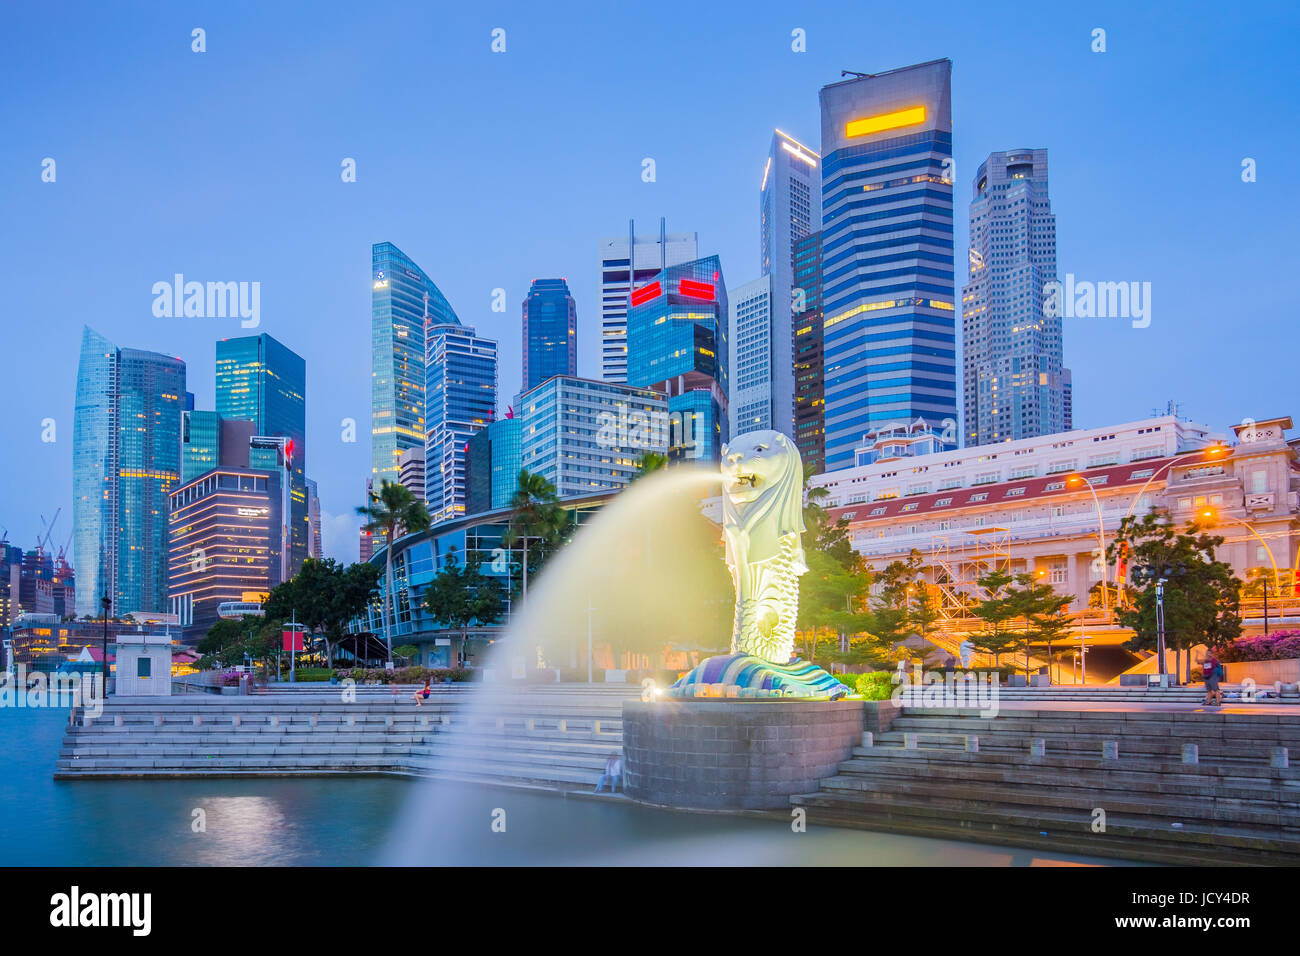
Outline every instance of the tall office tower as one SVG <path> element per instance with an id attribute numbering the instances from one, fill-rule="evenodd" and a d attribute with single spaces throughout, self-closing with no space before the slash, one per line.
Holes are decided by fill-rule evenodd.
<path id="1" fill-rule="evenodd" d="M 425 468 L 426 468 L 425 451 L 423 447 L 406 449 L 399 457 L 399 472 L 398 481 L 410 491 L 414 497 L 422 501 L 426 499 Z"/>
<path id="2" fill-rule="evenodd" d="M 775 412 L 772 424 L 763 427 L 773 428 L 794 439 L 795 384 L 793 366 L 793 316 L 800 304 L 792 274 L 792 262 L 796 242 L 820 229 L 821 169 L 818 154 L 777 129 L 773 135 L 760 190 L 761 275 L 771 277 L 770 300 L 772 304 L 771 371 L 772 404 Z M 739 367 L 733 367 L 733 375 L 740 375 Z"/>
<path id="3" fill-rule="evenodd" d="M 564 278 L 554 279 L 534 279 L 522 306 L 523 320 L 523 383 L 521 391 L 527 391 L 554 375 L 577 375 L 577 328 L 576 305 Z"/>
<path id="4" fill-rule="evenodd" d="M 467 445 L 466 464 L 466 514 L 475 514 L 510 507 L 518 485 L 518 475 L 521 469 L 521 444 L 522 418 L 508 417 L 490 423 L 488 427 L 476 433 Z"/>
<path id="5" fill-rule="evenodd" d="M 310 479 L 306 479 L 308 510 L 309 543 L 308 556 L 316 560 L 321 560 L 323 556 L 321 509 L 317 481 Z"/>
<path id="6" fill-rule="evenodd" d="M 1046 283 L 1056 281 L 1056 226 L 1049 199 L 1047 151 L 1025 149 L 993 153 L 980 165 L 974 178 L 970 211 L 969 280 L 962 292 L 964 399 L 964 436 L 966 447 L 1059 433 L 1066 430 L 1067 373 L 1062 367 L 1062 320 L 1044 309 Z"/>
<path id="7" fill-rule="evenodd" d="M 398 458 L 403 450 L 425 446 L 427 429 L 425 419 L 426 351 L 425 332 L 427 324 L 458 325 L 460 321 L 439 289 L 417 264 L 390 242 L 379 242 L 372 246 L 372 399 L 371 426 L 372 478 L 398 481 Z"/>
<path id="8" fill-rule="evenodd" d="M 491 459 L 490 482 L 490 509 L 498 509 L 510 506 L 518 485 L 518 475 L 522 467 L 522 419 L 518 417 L 507 417 L 491 423 L 486 431 L 489 436 Z"/>
<path id="9" fill-rule="evenodd" d="M 101 614 L 100 598 L 109 597 L 115 616 L 135 611 L 161 612 L 167 608 L 167 548 L 169 495 L 181 479 L 181 415 L 185 401 L 185 364 L 178 359 L 152 352 L 118 348 L 101 335 L 86 327 L 83 332 L 77 384 L 73 434 L 74 562 L 80 580 L 75 602 L 78 616 Z"/>
<path id="10" fill-rule="evenodd" d="M 663 394 L 655 390 L 569 376 L 555 376 L 523 395 L 521 402 L 522 426 L 521 467 L 550 481 L 561 498 L 623 488 L 638 474 L 640 458 L 647 453 L 667 453 L 668 402 Z"/>
<path id="11" fill-rule="evenodd" d="M 660 218 L 658 235 L 653 237 L 635 235 L 635 221 L 629 221 L 628 234 L 623 237 L 602 239 L 600 243 L 601 277 L 602 377 L 606 382 L 627 383 L 628 361 L 627 320 L 628 295 L 633 287 L 646 283 L 665 268 L 693 260 L 697 257 L 697 233 L 666 234 L 666 220 Z"/>
<path id="12" fill-rule="evenodd" d="M 221 437 L 221 417 L 216 411 L 187 410 L 182 412 L 182 482 L 188 482 L 199 475 L 215 467 L 220 463 Z"/>
<path id="13" fill-rule="evenodd" d="M 628 367 L 627 384 L 668 394 L 668 454 L 675 459 L 719 460 L 722 446 L 729 438 L 728 401 L 728 335 L 729 313 L 727 295 L 717 255 L 668 267 L 629 294 L 627 316 Z"/>
<path id="14" fill-rule="evenodd" d="M 794 317 L 795 442 L 804 463 L 813 467 L 815 474 L 825 471 L 825 439 L 823 373 L 823 319 L 821 295 L 821 233 L 817 232 L 795 241 L 792 266 L 794 286 L 797 291 L 796 305 L 800 307 Z"/>
<path id="15" fill-rule="evenodd" d="M 779 376 L 774 339 L 780 337 L 779 322 L 774 313 L 779 312 L 779 305 L 773 305 L 773 276 L 769 274 L 728 291 L 729 305 L 731 393 L 729 397 L 730 431 L 732 437 L 750 431 L 780 428 L 782 403 L 778 400 L 775 379 Z"/>
<path id="16" fill-rule="evenodd" d="M 466 513 L 465 455 L 467 442 L 494 419 L 497 396 L 497 345 L 495 340 L 478 336 L 472 327 L 456 324 L 433 324 L 426 325 L 426 396 L 425 497 L 434 523 L 462 516 Z"/>
<path id="17" fill-rule="evenodd" d="M 956 353 L 954 296 L 950 61 L 944 59 L 827 85 L 820 92 L 822 127 L 822 255 L 826 469 L 852 467 L 855 449 L 868 431 L 889 424 L 924 420 L 938 432 L 956 434 Z"/>
<path id="18" fill-rule="evenodd" d="M 221 419 L 250 421 L 257 436 L 285 438 L 291 476 L 289 484 L 289 524 L 292 531 L 290 554 L 290 578 L 309 554 L 310 533 L 305 478 L 305 360 L 268 334 L 263 334 L 219 340 L 216 345 L 215 383 L 216 411 Z"/>

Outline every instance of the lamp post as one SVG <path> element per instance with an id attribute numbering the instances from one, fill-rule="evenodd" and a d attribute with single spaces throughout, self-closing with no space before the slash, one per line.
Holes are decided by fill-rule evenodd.
<path id="1" fill-rule="evenodd" d="M 1156 583 L 1156 615 L 1157 637 L 1158 673 L 1163 679 L 1167 673 L 1165 658 L 1165 631 L 1163 601 L 1164 587 L 1167 579 L 1161 576 Z M 1165 682 L 1161 680 L 1162 687 Z"/>
<path id="2" fill-rule="evenodd" d="M 108 694 L 108 658 L 107 654 L 108 638 L 108 613 L 111 607 L 111 600 L 105 592 L 101 599 L 102 616 L 103 620 L 102 649 L 102 677 L 103 681 L 102 694 L 106 702 Z"/>
<path id="3" fill-rule="evenodd" d="M 1109 616 L 1109 601 L 1108 596 L 1106 550 L 1102 510 L 1092 482 L 1084 475 L 1074 475 L 1067 480 L 1068 485 L 1081 482 L 1087 486 L 1092 496 L 1097 513 L 1098 527 L 1099 559 L 1102 563 L 1101 576 L 1103 610 L 1107 617 Z"/>

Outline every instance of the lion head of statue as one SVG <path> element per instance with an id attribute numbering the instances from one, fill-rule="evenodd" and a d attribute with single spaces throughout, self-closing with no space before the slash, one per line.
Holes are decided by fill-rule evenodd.
<path id="1" fill-rule="evenodd" d="M 756 564 L 779 555 L 784 537 L 794 534 L 797 564 L 803 566 L 801 536 L 805 528 L 803 517 L 803 470 L 798 450 L 786 436 L 776 431 L 756 431 L 740 435 L 723 448 L 721 467 L 723 484 L 723 522 L 731 558 L 741 564 Z"/>

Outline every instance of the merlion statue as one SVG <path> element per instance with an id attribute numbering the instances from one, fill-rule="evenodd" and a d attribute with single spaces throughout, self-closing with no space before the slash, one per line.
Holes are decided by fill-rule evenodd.
<path id="1" fill-rule="evenodd" d="M 807 572 L 803 548 L 803 470 L 798 451 L 786 436 L 772 430 L 745 433 L 724 447 L 721 461 L 723 526 L 727 562 L 737 596 L 730 654 L 706 659 L 671 688 L 674 696 L 787 696 L 839 698 L 849 691 L 822 669 L 794 658 L 800 575 Z"/>

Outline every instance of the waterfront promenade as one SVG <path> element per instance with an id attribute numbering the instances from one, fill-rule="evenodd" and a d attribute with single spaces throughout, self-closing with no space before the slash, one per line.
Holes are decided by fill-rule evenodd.
<path id="1" fill-rule="evenodd" d="M 899 707 L 888 702 L 866 704 L 870 734 L 816 791 L 792 798 L 810 823 L 1025 847 L 1040 851 L 1174 863 L 1300 863 L 1300 769 L 1291 768 L 1290 755 L 1300 756 L 1300 707 L 1282 702 L 1201 706 L 1198 690 L 1099 689 L 1084 700 L 1038 688 L 1000 698 L 996 716 L 981 716 L 977 708 Z M 639 695 L 639 688 L 607 685 L 541 685 L 479 699 L 468 686 L 438 687 L 427 703 L 417 708 L 410 688 L 360 687 L 355 701 L 345 703 L 339 690 L 317 685 L 243 697 L 192 694 L 164 699 L 112 698 L 101 715 L 69 728 L 53 771 L 58 779 L 403 776 L 575 795 L 591 795 L 609 753 L 622 751 L 622 703 Z"/>

